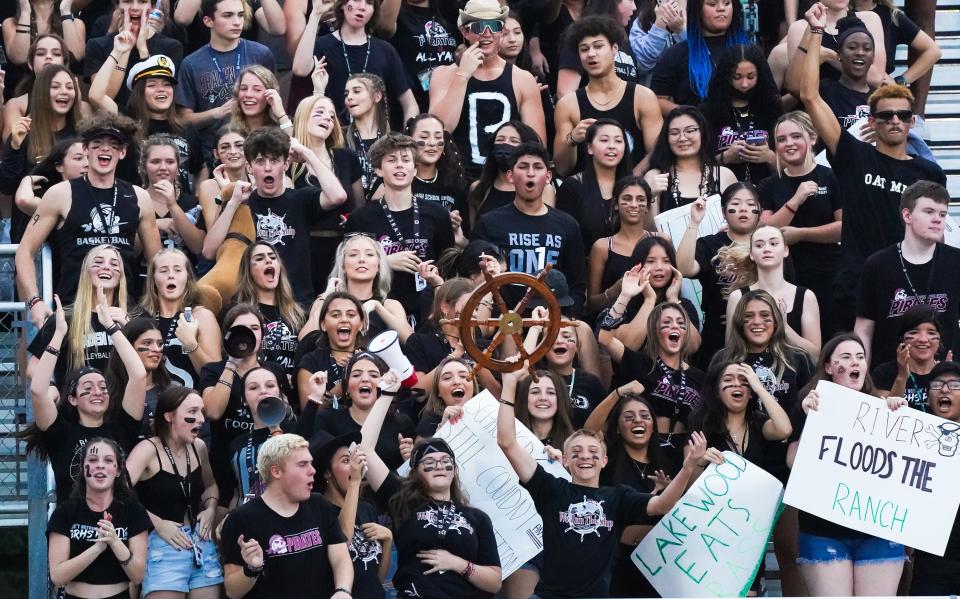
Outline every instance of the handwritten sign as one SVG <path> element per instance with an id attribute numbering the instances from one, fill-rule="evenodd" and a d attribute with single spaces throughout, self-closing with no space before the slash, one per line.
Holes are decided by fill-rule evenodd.
<path id="1" fill-rule="evenodd" d="M 489 391 L 483 391 L 463 405 L 463 417 L 455 424 L 446 424 L 437 431 L 436 436 L 445 439 L 454 452 L 459 470 L 460 482 L 469 499 L 470 505 L 482 510 L 491 518 L 497 542 L 503 579 L 543 550 L 542 521 L 528 492 L 521 486 L 513 468 L 497 444 L 496 437 L 499 403 Z M 531 431 L 516 421 L 517 439 L 549 474 L 569 480 L 570 476 L 560 463 L 549 461 L 543 445 Z"/>
<path id="2" fill-rule="evenodd" d="M 677 249 L 691 220 L 690 215 L 690 205 L 684 205 L 661 213 L 654 217 L 655 227 L 662 233 L 669 234 L 675 249 Z M 715 194 L 707 198 L 706 205 L 706 212 L 699 229 L 699 238 L 719 232 L 726 222 L 723 217 L 720 202 L 720 195 Z M 681 289 L 681 295 L 691 300 L 698 312 L 701 323 L 703 320 L 701 305 L 702 293 L 699 281 L 684 279 Z"/>
<path id="3" fill-rule="evenodd" d="M 802 510 L 849 528 L 942 556 L 960 503 L 955 484 L 960 476 L 960 424 L 905 407 L 891 412 L 883 400 L 822 380 L 817 387 L 821 397 L 819 409 L 808 414 L 787 488 L 784 501 Z"/>
<path id="4" fill-rule="evenodd" d="M 745 597 L 757 573 L 780 508 L 783 488 L 779 481 L 759 467 L 732 452 L 723 452 L 727 460 L 722 464 L 709 466 L 674 507 L 646 536 L 631 555 L 633 563 L 663 597 Z"/>

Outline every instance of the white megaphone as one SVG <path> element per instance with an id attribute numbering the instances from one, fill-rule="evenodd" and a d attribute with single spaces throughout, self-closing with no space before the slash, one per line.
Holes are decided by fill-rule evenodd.
<path id="1" fill-rule="evenodd" d="M 281 398 L 273 396 L 268 396 L 260 400 L 256 409 L 256 413 L 258 420 L 269 428 L 274 429 L 280 425 L 288 416 L 288 406 Z"/>
<path id="2" fill-rule="evenodd" d="M 409 360 L 401 350 L 398 334 L 391 329 L 376 336 L 368 345 L 367 350 L 383 359 L 390 369 L 395 371 L 399 376 L 403 387 L 412 387 L 418 380 L 415 370 Z"/>

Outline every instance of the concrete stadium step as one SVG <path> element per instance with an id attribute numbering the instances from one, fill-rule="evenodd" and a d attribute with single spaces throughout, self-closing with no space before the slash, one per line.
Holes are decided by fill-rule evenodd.
<path id="1" fill-rule="evenodd" d="M 960 64 L 960 37 L 943 35 L 938 35 L 936 40 L 942 52 L 941 60 L 936 64 L 940 66 L 947 64 Z M 908 48 L 904 45 L 898 46 L 895 59 L 898 67 L 901 66 L 906 67 Z"/>

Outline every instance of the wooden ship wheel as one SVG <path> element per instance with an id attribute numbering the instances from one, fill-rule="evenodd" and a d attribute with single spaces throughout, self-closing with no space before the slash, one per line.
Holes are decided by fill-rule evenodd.
<path id="1" fill-rule="evenodd" d="M 561 309 L 555 296 L 544 280 L 553 265 L 549 264 L 537 277 L 523 273 L 502 273 L 494 276 L 484 271 L 485 282 L 473 292 L 464 306 L 458 319 L 443 319 L 440 323 L 457 325 L 461 334 L 460 339 L 465 351 L 476 363 L 471 372 L 471 380 L 482 367 L 499 372 L 512 372 L 522 368 L 525 360 L 529 362 L 529 371 L 536 381 L 535 365 L 550 350 L 563 327 L 576 326 L 574 322 L 561 320 Z M 522 285 L 527 287 L 526 294 L 512 310 L 502 297 L 501 288 L 507 285 Z M 493 354 L 508 336 L 513 338 L 519 352 L 519 359 L 514 361 L 495 358 Z M 538 294 L 546 303 L 548 315 L 547 319 L 526 318 L 522 316 L 530 302 Z M 487 294 L 491 294 L 494 302 L 500 311 L 500 316 L 495 318 L 477 319 L 475 313 L 482 300 Z M 543 326 L 543 335 L 537 347 L 531 352 L 527 352 L 523 346 L 524 330 L 533 326 Z M 497 330 L 485 350 L 480 348 L 475 337 L 477 329 L 481 327 L 493 327 Z"/>

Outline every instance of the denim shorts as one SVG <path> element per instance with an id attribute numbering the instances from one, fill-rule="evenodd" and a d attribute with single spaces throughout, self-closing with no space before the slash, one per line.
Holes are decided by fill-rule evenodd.
<path id="1" fill-rule="evenodd" d="M 810 564 L 827 563 L 835 561 L 851 561 L 856 565 L 903 562 L 906 558 L 904 546 L 897 543 L 874 537 L 852 538 L 836 538 L 813 535 L 808 533 L 799 532 L 797 564 Z"/>
<path id="2" fill-rule="evenodd" d="M 169 591 L 186 593 L 194 589 L 221 584 L 223 580 L 223 570 L 215 544 L 210 540 L 200 540 L 191 530 L 189 526 L 182 526 L 181 530 L 192 539 L 200 553 L 201 567 L 196 566 L 195 550 L 178 550 L 161 538 L 154 529 L 149 535 L 146 571 L 142 586 L 143 596 L 155 591 Z"/>

